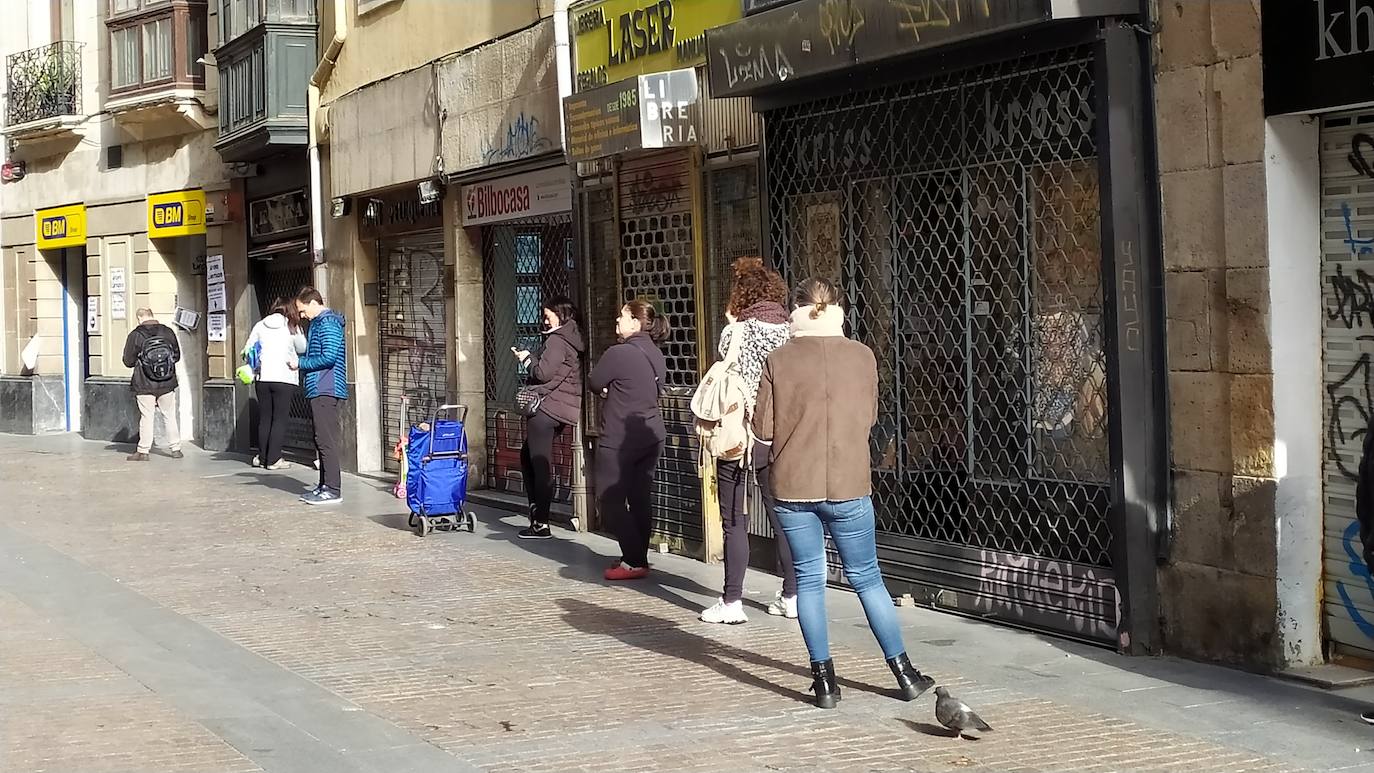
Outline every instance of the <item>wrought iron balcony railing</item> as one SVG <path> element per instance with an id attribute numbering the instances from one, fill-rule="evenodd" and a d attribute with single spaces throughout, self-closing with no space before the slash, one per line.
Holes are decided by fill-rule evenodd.
<path id="1" fill-rule="evenodd" d="M 67 115 L 78 115 L 81 108 L 81 54 L 84 43 L 62 41 L 16 53 L 6 57 L 6 72 L 8 88 L 8 106 L 5 125 L 12 126 Z"/>

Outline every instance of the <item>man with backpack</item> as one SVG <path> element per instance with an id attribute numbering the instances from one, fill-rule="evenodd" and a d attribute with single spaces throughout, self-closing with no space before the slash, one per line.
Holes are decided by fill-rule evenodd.
<path id="1" fill-rule="evenodd" d="M 181 353 L 175 332 L 158 322 L 150 308 L 139 308 L 136 313 L 137 326 L 127 337 L 122 359 L 125 366 L 132 369 L 131 390 L 135 394 L 140 414 L 139 438 L 136 451 L 127 457 L 127 461 L 148 461 L 154 438 L 156 413 L 161 413 L 165 423 L 167 448 L 171 457 L 177 459 L 183 458 L 177 422 L 175 393 L 177 388 L 176 365 L 180 359 Z"/>

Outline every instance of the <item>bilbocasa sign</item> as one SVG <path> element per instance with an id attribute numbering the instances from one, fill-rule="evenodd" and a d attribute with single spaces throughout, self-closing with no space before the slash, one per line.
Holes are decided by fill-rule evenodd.
<path id="1" fill-rule="evenodd" d="M 572 199 L 571 186 L 566 167 L 553 168 L 464 185 L 461 192 L 462 225 L 466 227 L 571 211 Z"/>

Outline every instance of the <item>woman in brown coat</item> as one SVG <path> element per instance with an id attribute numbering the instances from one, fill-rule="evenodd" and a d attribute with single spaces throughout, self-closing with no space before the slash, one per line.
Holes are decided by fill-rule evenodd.
<path id="1" fill-rule="evenodd" d="M 878 381 L 875 355 L 866 345 L 846 338 L 838 291 L 827 279 L 810 278 L 793 290 L 792 339 L 769 355 L 760 382 L 753 422 L 754 436 L 771 445 L 772 483 L 778 520 L 792 551 L 797 580 L 799 622 L 810 656 L 816 705 L 833 709 L 840 697 L 829 648 L 825 602 L 826 582 L 825 532 L 830 532 L 848 580 L 859 597 L 870 626 L 885 655 L 905 700 L 915 700 L 935 682 L 915 669 L 908 658 L 891 597 L 885 585 L 877 562 L 869 437 L 878 415 Z"/>

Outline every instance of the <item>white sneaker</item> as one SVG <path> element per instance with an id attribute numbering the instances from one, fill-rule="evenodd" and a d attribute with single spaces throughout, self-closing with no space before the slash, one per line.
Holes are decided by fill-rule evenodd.
<path id="1" fill-rule="evenodd" d="M 776 616 L 781 616 L 790 619 L 797 619 L 798 615 L 797 608 L 797 600 L 796 596 L 785 597 L 780 590 L 768 605 L 766 610 L 769 615 Z"/>
<path id="2" fill-rule="evenodd" d="M 251 466 L 255 468 L 261 467 L 261 461 L 259 456 L 255 455 L 251 461 Z"/>
<path id="3" fill-rule="evenodd" d="M 264 469 L 271 471 L 277 471 L 289 469 L 291 466 L 290 462 L 283 460 L 279 460 L 278 462 L 264 467 Z"/>
<path id="4" fill-rule="evenodd" d="M 734 625 L 746 623 L 748 619 L 744 612 L 742 602 L 738 601 L 727 603 L 719 599 L 714 605 L 703 611 L 699 617 L 701 621 L 709 623 Z"/>

